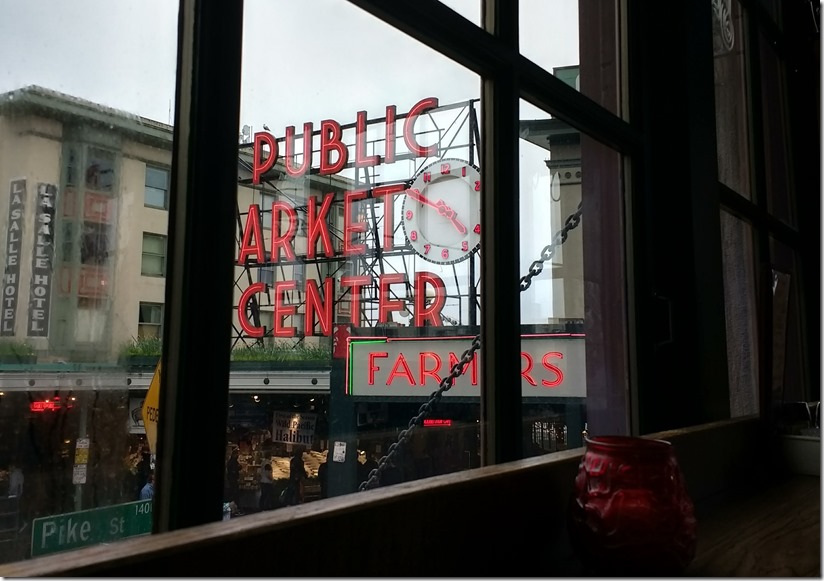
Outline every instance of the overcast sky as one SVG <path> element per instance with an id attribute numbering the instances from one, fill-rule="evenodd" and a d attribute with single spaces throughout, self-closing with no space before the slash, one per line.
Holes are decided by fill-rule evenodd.
<path id="1" fill-rule="evenodd" d="M 380 110 L 390 102 L 403 109 L 425 96 L 437 95 L 444 104 L 478 96 L 478 77 L 342 0 L 245 0 L 242 124 L 268 125 L 277 133 L 282 126 L 331 117 L 347 123 L 357 107 Z M 157 120 L 168 121 L 170 105 L 174 99 L 177 3 L 172 0 L 0 0 L 0 92 L 36 84 Z M 546 68 L 577 64 L 577 1 L 565 0 L 521 0 L 522 52 Z M 479 20 L 480 0 L 450 0 L 446 3 L 474 22 Z"/>
<path id="2" fill-rule="evenodd" d="M 342 0 L 245 0 L 244 35 L 240 123 L 261 131 L 264 122 L 278 138 L 290 124 L 302 131 L 303 122 L 312 121 L 317 129 L 321 120 L 332 118 L 343 124 L 353 122 L 357 111 L 366 110 L 370 118 L 383 117 L 387 104 L 396 104 L 400 114 L 422 98 L 435 96 L 444 104 L 480 97 L 479 77 Z M 34 84 L 163 122 L 170 122 L 173 115 L 176 55 L 177 1 L 167 0 L 0 0 L 0 93 Z M 545 69 L 578 64 L 577 0 L 520 0 L 522 52 Z M 532 189 L 536 199 L 544 200 L 549 190 L 549 177 L 543 161 L 548 152 L 522 146 L 522 189 Z M 520 258 L 526 268 L 548 241 L 528 240 L 533 225 L 545 235 L 545 215 L 531 215 L 521 236 L 525 247 L 535 247 L 535 253 Z M 480 0 L 450 0 L 445 2 L 477 25 L 480 17 Z M 522 118 L 546 118 L 545 114 L 524 103 Z M 533 210 L 550 212 L 540 204 Z"/>

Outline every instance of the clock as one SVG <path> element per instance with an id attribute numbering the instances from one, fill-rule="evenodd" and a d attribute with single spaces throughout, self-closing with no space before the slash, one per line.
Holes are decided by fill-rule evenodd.
<path id="1" fill-rule="evenodd" d="M 445 158 L 423 168 L 412 181 L 405 193 L 402 211 L 402 223 L 407 240 L 415 252 L 425 260 L 440 264 L 452 264 L 467 259 L 480 245 L 480 232 L 481 182 L 479 168 L 461 159 Z"/>

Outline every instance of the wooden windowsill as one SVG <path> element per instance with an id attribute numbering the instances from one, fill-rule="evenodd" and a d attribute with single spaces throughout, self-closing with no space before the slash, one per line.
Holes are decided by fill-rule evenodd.
<path id="1" fill-rule="evenodd" d="M 754 494 L 749 494 L 702 513 L 698 512 L 698 544 L 695 558 L 686 571 L 687 576 L 738 577 L 821 577 L 821 536 L 820 532 L 821 498 L 820 476 L 793 475 Z"/>
<path id="2" fill-rule="evenodd" d="M 566 529 L 567 508 L 583 448 L 545 456 L 475 469 L 200 526 L 66 552 L 0 566 L 0 576 L 140 576 L 185 574 L 197 576 L 485 576 L 499 574 L 510 576 L 578 576 L 583 568 L 571 550 Z M 757 418 L 743 418 L 652 435 L 672 442 L 696 506 L 698 521 L 698 551 L 687 573 L 695 576 L 820 574 L 820 506 L 818 477 L 796 477 L 762 486 L 764 474 L 773 473 Z"/>

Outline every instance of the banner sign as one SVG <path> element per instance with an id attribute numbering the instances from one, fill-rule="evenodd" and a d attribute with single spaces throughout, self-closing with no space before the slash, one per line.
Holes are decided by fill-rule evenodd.
<path id="1" fill-rule="evenodd" d="M 349 337 L 350 356 L 347 361 L 347 394 L 358 396 L 428 396 L 439 387 L 441 380 L 448 375 L 452 366 L 459 362 L 464 352 L 470 347 L 473 336 L 440 338 L 423 338 Z M 558 333 L 560 334 L 522 335 L 520 387 L 523 397 L 586 397 L 586 376 L 584 334 Z M 480 350 L 451 387 L 444 393 L 444 397 L 461 396 L 480 397 Z"/>
<path id="2" fill-rule="evenodd" d="M 134 434 L 145 434 L 145 428 L 142 416 L 142 409 L 144 404 L 145 398 L 141 397 L 130 397 L 129 400 L 128 428 L 128 432 Z"/>
<path id="3" fill-rule="evenodd" d="M 55 250 L 54 229 L 55 225 L 54 220 L 57 191 L 56 185 L 39 183 L 37 187 L 35 222 L 34 252 L 32 258 L 32 276 L 31 281 L 27 333 L 29 337 L 49 337 L 49 321 L 54 254 Z"/>
<path id="4" fill-rule="evenodd" d="M 272 434 L 272 442 L 278 442 L 311 446 L 314 436 L 317 415 L 314 413 L 297 413 L 276 411 L 274 414 Z"/>
<path id="5" fill-rule="evenodd" d="M 6 256 L 3 280 L 2 312 L 0 318 L 0 335 L 5 337 L 14 336 L 19 288 L 20 260 L 21 245 L 24 226 L 24 203 L 26 195 L 26 179 L 21 179 L 11 180 L 7 236 L 6 241 Z"/>

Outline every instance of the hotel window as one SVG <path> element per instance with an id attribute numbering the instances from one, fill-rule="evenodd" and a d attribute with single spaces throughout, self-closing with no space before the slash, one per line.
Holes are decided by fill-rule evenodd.
<path id="1" fill-rule="evenodd" d="M 169 170 L 155 167 L 147 165 L 145 176 L 144 203 L 145 206 L 164 210 L 168 209 Z"/>
<path id="2" fill-rule="evenodd" d="M 300 289 L 304 286 L 306 276 L 305 265 L 304 263 L 298 263 L 293 266 L 293 278 L 295 281 L 298 289 Z"/>
<path id="3" fill-rule="evenodd" d="M 162 338 L 163 305 L 159 303 L 140 302 L 139 307 L 138 337 L 143 338 Z"/>
<path id="4" fill-rule="evenodd" d="M 92 190 L 98 192 L 111 192 L 115 181 L 115 169 L 116 157 L 113 152 L 97 148 L 89 148 L 87 151 L 87 159 L 85 177 L 85 186 L 87 190 Z"/>
<path id="5" fill-rule="evenodd" d="M 141 274 L 145 276 L 159 276 L 161 277 L 166 275 L 166 248 L 167 236 L 148 233 L 143 233 L 143 240 Z"/>
<path id="6" fill-rule="evenodd" d="M 273 285 L 275 281 L 275 266 L 271 264 L 267 264 L 258 268 L 258 281 L 268 285 Z M 266 254 L 266 259 L 267 263 L 271 260 L 271 253 L 267 251 Z"/>

